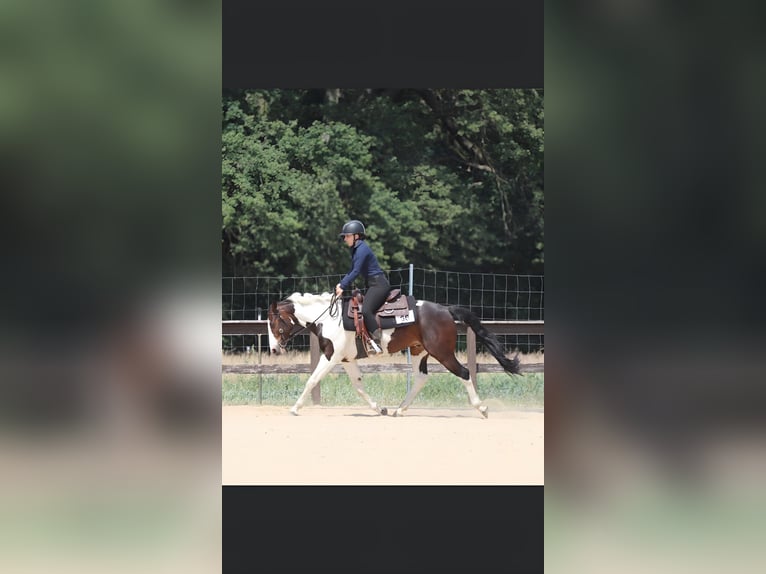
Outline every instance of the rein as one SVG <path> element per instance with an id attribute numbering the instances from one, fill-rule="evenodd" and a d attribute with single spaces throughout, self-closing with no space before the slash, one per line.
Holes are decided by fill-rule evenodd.
<path id="1" fill-rule="evenodd" d="M 315 324 L 324 314 L 329 312 L 329 317 L 333 318 L 337 317 L 339 313 L 339 309 L 335 307 L 338 298 L 337 294 L 333 293 L 328 307 L 313 321 L 307 322 L 307 325 L 311 324 Z"/>
<path id="2" fill-rule="evenodd" d="M 294 332 L 291 332 L 288 336 L 284 341 L 284 343 L 280 341 L 279 343 L 281 347 L 285 348 L 287 344 L 291 339 L 300 334 L 305 330 L 308 328 L 304 326 L 301 326 L 301 328 Z"/>

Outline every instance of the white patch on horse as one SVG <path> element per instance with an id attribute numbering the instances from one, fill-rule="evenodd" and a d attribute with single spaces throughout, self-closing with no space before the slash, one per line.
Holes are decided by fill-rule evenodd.
<path id="1" fill-rule="evenodd" d="M 329 305 L 332 295 L 327 292 L 321 294 L 303 293 L 295 292 L 286 299 L 301 305 L 312 305 L 318 303 Z"/>
<path id="2" fill-rule="evenodd" d="M 269 347 L 271 351 L 277 354 L 281 354 L 281 348 L 278 341 L 272 331 L 270 327 L 266 330 L 268 331 Z"/>

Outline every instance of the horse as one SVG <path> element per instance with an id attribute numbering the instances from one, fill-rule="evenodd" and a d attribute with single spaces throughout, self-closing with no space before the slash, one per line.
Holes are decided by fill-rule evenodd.
<path id="1" fill-rule="evenodd" d="M 381 347 L 385 353 L 394 354 L 408 348 L 413 356 L 425 351 L 412 385 L 400 405 L 393 411 L 393 416 L 403 415 L 425 384 L 428 372 L 427 360 L 431 355 L 448 370 L 460 378 L 468 394 L 470 403 L 484 418 L 488 418 L 488 408 L 478 396 L 468 370 L 455 356 L 457 336 L 456 319 L 473 329 L 477 337 L 509 375 L 519 375 L 518 353 L 513 359 L 505 356 L 500 342 L 494 334 L 490 333 L 475 314 L 464 307 L 443 305 L 417 299 L 413 322 L 391 328 L 382 328 Z M 303 391 L 289 411 L 296 416 L 315 385 L 338 364 L 342 364 L 359 396 L 379 415 L 387 415 L 389 410 L 378 405 L 365 391 L 357 361 L 356 331 L 344 329 L 342 300 L 329 293 L 316 294 L 295 292 L 285 299 L 271 303 L 268 311 L 270 352 L 278 354 L 284 351 L 290 339 L 306 328 L 318 337 L 321 354 L 318 365 L 308 378 Z"/>

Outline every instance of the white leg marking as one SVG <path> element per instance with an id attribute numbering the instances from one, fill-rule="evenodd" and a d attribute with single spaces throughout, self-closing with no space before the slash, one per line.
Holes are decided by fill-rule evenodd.
<path id="1" fill-rule="evenodd" d="M 465 380 L 461 379 L 468 393 L 471 405 L 477 409 L 481 413 L 484 418 L 488 418 L 488 407 L 481 404 L 481 401 L 476 392 L 474 386 L 472 379 L 469 376 L 469 380 Z"/>
<path id="2" fill-rule="evenodd" d="M 476 392 L 474 388 L 474 384 L 470 377 L 466 380 L 461 379 L 462 382 L 467 391 L 471 405 L 477 408 L 479 408 L 481 401 Z"/>

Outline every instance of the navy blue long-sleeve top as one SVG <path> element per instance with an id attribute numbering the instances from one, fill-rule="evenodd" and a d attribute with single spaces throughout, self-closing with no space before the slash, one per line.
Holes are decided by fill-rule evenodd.
<path id="1" fill-rule="evenodd" d="M 340 281 L 341 288 L 345 290 L 350 288 L 355 278 L 360 275 L 366 279 L 383 273 L 375 255 L 364 240 L 358 240 L 351 249 L 352 265 L 351 269 Z"/>

